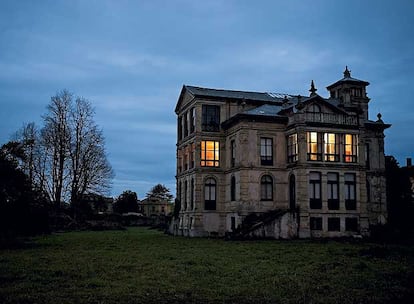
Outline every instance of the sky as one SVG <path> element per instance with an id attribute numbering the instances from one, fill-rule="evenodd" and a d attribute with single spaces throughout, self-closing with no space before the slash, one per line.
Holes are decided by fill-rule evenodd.
<path id="1" fill-rule="evenodd" d="M 82 0 L 0 0 L 0 145 L 5 144 L 24 123 L 33 122 L 40 126 L 51 96 L 64 89 L 89 100 L 95 109 L 95 121 L 104 132 L 107 154 L 115 174 L 111 195 L 117 196 L 126 190 L 135 191 L 142 200 L 151 187 L 159 183 L 164 184 L 175 194 L 176 153 L 176 117 L 174 109 L 183 84 L 214 88 L 309 95 L 310 82 L 314 79 L 319 95 L 328 98 L 327 86 L 342 78 L 345 65 L 350 69 L 353 77 L 370 82 L 367 91 L 370 98 L 370 119 L 375 120 L 377 113 L 381 111 L 383 122 L 393 124 L 385 133 L 385 153 L 396 157 L 401 165 L 405 165 L 406 157 L 414 157 L 413 107 L 414 87 L 414 0 L 355 0 L 339 1 L 325 0 L 259 1 L 241 0 L 172 0 L 168 1 Z"/>

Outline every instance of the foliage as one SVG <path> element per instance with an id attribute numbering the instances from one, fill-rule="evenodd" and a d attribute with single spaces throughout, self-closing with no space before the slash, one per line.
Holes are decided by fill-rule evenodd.
<path id="1" fill-rule="evenodd" d="M 138 198 L 136 192 L 134 192 L 130 190 L 126 190 L 116 199 L 113 205 L 113 208 L 114 212 L 119 213 L 135 212 L 139 212 Z"/>
<path id="2" fill-rule="evenodd" d="M 18 168 L 18 158 L 22 157 L 21 151 L 15 142 L 11 142 L 2 146 L 0 150 L 0 234 L 1 238 L 13 238 L 17 235 L 33 235 L 37 233 L 48 231 L 48 205 L 44 197 L 40 191 L 32 188 L 29 180 L 22 170 Z"/>
<path id="3" fill-rule="evenodd" d="M 33 186 L 42 189 L 58 207 L 64 202 L 75 203 L 87 193 L 94 193 L 105 194 L 109 188 L 113 172 L 106 156 L 103 136 L 102 132 L 95 123 L 93 119 L 94 111 L 90 102 L 81 97 L 74 97 L 72 93 L 64 90 L 52 97 L 47 109 L 47 113 L 43 116 L 44 125 L 40 130 L 32 123 L 26 124 L 16 134 L 16 139 L 24 149 L 24 156 L 20 162 L 20 167 L 26 172 Z"/>
<path id="4" fill-rule="evenodd" d="M 370 243 L 355 243 L 324 240 L 320 242 L 307 240 L 230 242 L 217 239 L 171 237 L 157 231 L 140 228 L 133 228 L 126 231 L 78 232 L 51 235 L 34 239 L 32 245 L 21 249 L 0 251 L 0 302 L 6 303 L 140 303 L 410 303 L 414 294 L 414 246 L 382 245 Z"/>
<path id="5" fill-rule="evenodd" d="M 387 187 L 387 194 L 389 218 L 389 222 L 392 228 L 399 230 L 402 233 L 412 233 L 414 230 L 414 223 L 412 220 L 412 216 L 414 213 L 414 205 L 411 188 L 410 176 L 414 176 L 414 168 L 400 168 L 400 167 L 396 159 L 392 156 L 386 156 L 385 163 L 386 167 Z"/>
<path id="6" fill-rule="evenodd" d="M 173 196 L 170 192 L 170 189 L 166 187 L 167 186 L 160 184 L 158 184 L 153 187 L 152 187 L 150 191 L 146 194 L 148 199 L 153 200 L 158 200 L 172 202 Z"/>

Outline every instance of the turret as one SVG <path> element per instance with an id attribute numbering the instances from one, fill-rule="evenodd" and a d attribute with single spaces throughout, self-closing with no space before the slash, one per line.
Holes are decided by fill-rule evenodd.
<path id="1" fill-rule="evenodd" d="M 346 109 L 350 111 L 355 111 L 363 119 L 368 119 L 368 103 L 370 99 L 367 96 L 366 91 L 366 87 L 370 84 L 368 82 L 351 77 L 351 72 L 346 65 L 344 73 L 343 72 L 344 77 L 333 84 L 327 87 L 327 88 L 330 93 L 330 97 L 336 99 L 340 99 L 340 105 Z"/>

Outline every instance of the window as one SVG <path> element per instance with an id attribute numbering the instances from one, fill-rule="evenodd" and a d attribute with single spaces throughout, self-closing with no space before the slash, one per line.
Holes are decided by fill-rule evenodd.
<path id="1" fill-rule="evenodd" d="M 273 181 L 272 177 L 268 175 L 264 175 L 261 179 L 261 200 L 264 201 L 268 201 L 273 200 Z"/>
<path id="2" fill-rule="evenodd" d="M 295 175 L 292 174 L 289 179 L 289 207 L 292 211 L 293 210 L 296 208 L 296 190 Z"/>
<path id="3" fill-rule="evenodd" d="M 272 138 L 261 138 L 261 147 L 260 151 L 261 159 L 261 165 L 273 165 L 273 157 L 272 142 L 273 142 Z"/>
<path id="4" fill-rule="evenodd" d="M 191 181 L 191 187 L 190 192 L 191 190 L 190 197 L 190 210 L 194 210 L 194 201 L 195 191 L 194 182 L 194 178 L 192 178 Z"/>
<path id="5" fill-rule="evenodd" d="M 365 155 L 366 169 L 370 169 L 370 147 L 368 143 L 365 146 Z"/>
<path id="6" fill-rule="evenodd" d="M 189 163 L 190 169 L 194 168 L 194 144 L 191 144 L 189 151 Z"/>
<path id="7" fill-rule="evenodd" d="M 190 133 L 193 133 L 195 130 L 195 123 L 196 119 L 195 108 L 192 108 L 190 111 Z"/>
<path id="8" fill-rule="evenodd" d="M 178 117 L 178 128 L 177 130 L 178 140 L 181 140 L 182 138 L 182 117 L 180 117 L 182 116 Z"/>
<path id="9" fill-rule="evenodd" d="M 368 180 L 367 178 L 366 183 L 367 198 L 367 202 L 371 202 L 371 186 L 369 181 Z"/>
<path id="10" fill-rule="evenodd" d="M 328 218 L 328 231 L 340 231 L 340 218 Z"/>
<path id="11" fill-rule="evenodd" d="M 205 210 L 216 210 L 216 183 L 215 179 L 211 178 L 208 178 L 205 183 Z"/>
<path id="12" fill-rule="evenodd" d="M 235 140 L 232 140 L 231 143 L 231 167 L 234 167 L 235 166 L 236 150 Z"/>
<path id="13" fill-rule="evenodd" d="M 187 210 L 188 206 L 187 205 L 187 197 L 188 187 L 188 183 L 186 180 L 184 183 L 184 195 L 183 202 L 184 210 Z"/>
<path id="14" fill-rule="evenodd" d="M 220 117 L 220 107 L 215 105 L 203 105 L 202 108 L 202 130 L 205 131 L 215 132 L 219 131 Z"/>
<path id="15" fill-rule="evenodd" d="M 325 148 L 324 153 L 325 151 L 325 161 L 339 161 L 339 137 L 337 134 L 331 133 L 325 133 L 324 136 Z"/>
<path id="16" fill-rule="evenodd" d="M 344 149 L 344 161 L 347 162 L 356 162 L 357 160 L 357 135 L 347 134 L 345 134 Z"/>
<path id="17" fill-rule="evenodd" d="M 345 206 L 346 210 L 356 210 L 356 179 L 355 174 L 351 173 L 346 173 L 344 174 L 345 184 Z"/>
<path id="18" fill-rule="evenodd" d="M 184 137 L 188 136 L 188 112 L 186 112 L 183 117 L 184 118 L 183 122 L 184 126 Z"/>
<path id="19" fill-rule="evenodd" d="M 328 191 L 327 196 L 328 194 L 328 209 L 333 210 L 339 210 L 339 181 L 338 174 L 336 173 L 328 173 L 327 175 Z"/>
<path id="20" fill-rule="evenodd" d="M 322 133 L 313 132 L 309 132 L 307 133 L 308 153 L 308 160 L 317 161 L 321 161 L 322 159 Z"/>
<path id="21" fill-rule="evenodd" d="M 218 167 L 219 165 L 219 142 L 217 141 L 201 141 L 201 166 L 214 167 Z"/>
<path id="22" fill-rule="evenodd" d="M 236 180 L 234 176 L 232 176 L 231 179 L 231 201 L 235 201 L 236 199 Z"/>
<path id="23" fill-rule="evenodd" d="M 298 159 L 298 149 L 297 134 L 293 134 L 288 136 L 288 161 L 289 163 L 296 162 Z"/>
<path id="24" fill-rule="evenodd" d="M 309 188 L 310 208 L 313 209 L 320 209 L 322 208 L 321 189 L 321 174 L 318 172 L 310 172 L 309 177 Z"/>
<path id="25" fill-rule="evenodd" d="M 358 219 L 356 218 L 345 218 L 345 229 L 346 231 L 350 231 L 357 232 L 358 230 Z"/>
<path id="26" fill-rule="evenodd" d="M 310 217 L 310 229 L 312 230 L 316 230 L 321 231 L 322 229 L 322 218 L 320 217 Z"/>

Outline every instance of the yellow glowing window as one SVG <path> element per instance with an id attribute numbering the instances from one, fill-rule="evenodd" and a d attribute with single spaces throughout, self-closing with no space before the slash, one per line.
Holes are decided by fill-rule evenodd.
<path id="1" fill-rule="evenodd" d="M 307 134 L 308 148 L 308 160 L 322 160 L 322 139 L 321 137 L 322 133 L 314 132 L 308 132 Z"/>
<path id="2" fill-rule="evenodd" d="M 339 161 L 339 151 L 338 147 L 339 141 L 338 135 L 333 133 L 325 133 L 324 135 L 325 149 L 325 161 Z"/>
<path id="3" fill-rule="evenodd" d="M 219 165 L 219 142 L 217 141 L 201 141 L 201 166 L 216 167 L 220 166 Z"/>
<path id="4" fill-rule="evenodd" d="M 349 134 L 345 134 L 345 138 L 344 153 L 344 161 L 347 162 L 356 162 L 357 160 L 357 135 Z"/>

